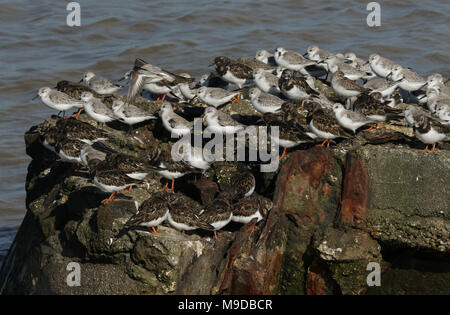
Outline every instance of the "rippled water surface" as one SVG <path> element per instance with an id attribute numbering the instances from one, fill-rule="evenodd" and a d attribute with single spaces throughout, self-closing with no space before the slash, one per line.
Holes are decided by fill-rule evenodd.
<path id="1" fill-rule="evenodd" d="M 0 1 L 0 93 L 1 97 L 0 180 L 0 262 L 5 254 L 25 213 L 25 194 L 24 183 L 29 159 L 25 154 L 23 135 L 31 126 L 40 122 L 53 113 L 38 101 L 30 101 L 40 86 L 53 86 L 60 79 L 79 80 L 83 71 L 91 70 L 112 79 L 118 78 L 132 66 L 135 57 L 140 57 L 149 62 L 174 71 L 188 72 L 197 77 L 206 72 L 213 55 L 227 55 L 231 57 L 253 56 L 258 49 L 272 50 L 279 46 L 303 52 L 313 43 L 333 52 L 352 50 L 366 58 L 371 52 L 377 52 L 424 75 L 436 72 L 449 76 L 450 50 L 450 4 L 448 0 L 408 1 L 381 1 L 381 27 L 369 28 L 366 24 L 366 6 L 369 1 L 177 1 L 81 1 L 81 27 L 67 27 L 66 22 L 66 1 L 17 0 L 13 1 Z"/>

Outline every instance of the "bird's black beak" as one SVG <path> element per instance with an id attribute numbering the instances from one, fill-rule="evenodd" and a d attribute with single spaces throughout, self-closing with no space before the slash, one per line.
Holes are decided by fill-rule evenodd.
<path id="1" fill-rule="evenodd" d="M 307 51 L 304 55 L 303 53 L 303 57 L 305 57 L 309 54 L 308 53 Z"/>
<path id="2" fill-rule="evenodd" d="M 392 76 L 392 72 L 390 72 L 386 77 L 386 79 L 388 79 Z M 399 81 L 400 81 L 400 80 L 399 79 Z"/>
<path id="3" fill-rule="evenodd" d="M 369 61 L 368 61 L 363 64 L 364 65 L 370 64 L 369 63 Z"/>
<path id="4" fill-rule="evenodd" d="M 31 99 L 34 100 L 40 96 L 38 94 Z"/>
<path id="5" fill-rule="evenodd" d="M 446 84 L 450 81 L 450 78 L 448 79 L 443 83 Z"/>
<path id="6" fill-rule="evenodd" d="M 125 77 L 121 77 L 121 78 L 116 81 L 119 82 L 125 80 Z"/>
<path id="7" fill-rule="evenodd" d="M 349 64 L 353 63 L 351 62 L 353 61 L 349 59 L 345 59 L 344 62 L 344 63 Z"/>
<path id="8" fill-rule="evenodd" d="M 77 83 L 82 83 L 83 81 L 83 79 L 82 79 Z"/>

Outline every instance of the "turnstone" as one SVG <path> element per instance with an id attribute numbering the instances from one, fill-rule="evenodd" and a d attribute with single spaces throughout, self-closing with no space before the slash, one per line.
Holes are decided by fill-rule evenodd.
<path id="1" fill-rule="evenodd" d="M 160 108 L 161 114 L 160 116 L 164 126 L 173 136 L 178 137 L 185 135 L 190 133 L 193 127 L 193 124 L 182 117 L 175 113 L 170 103 L 164 102 Z"/>
<path id="2" fill-rule="evenodd" d="M 229 115 L 222 112 L 213 107 L 208 107 L 204 113 L 204 117 L 206 122 L 207 128 L 211 133 L 215 133 L 232 134 L 244 129 L 246 127 L 235 120 Z"/>
<path id="3" fill-rule="evenodd" d="M 266 124 L 271 127 L 278 127 L 278 137 L 272 132 L 269 134 L 272 141 L 283 148 L 283 152 L 279 159 L 280 161 L 286 154 L 288 148 L 291 148 L 303 143 L 310 142 L 311 138 L 306 134 L 301 132 L 296 128 L 283 120 L 282 115 L 271 113 L 266 113 L 263 115 L 263 119 Z"/>
<path id="4" fill-rule="evenodd" d="M 356 130 L 364 125 L 371 124 L 375 123 L 375 120 L 371 119 L 360 113 L 345 109 L 343 105 L 339 103 L 335 103 L 333 107 L 333 111 L 336 119 L 342 127 L 352 131 L 355 135 Z"/>
<path id="5" fill-rule="evenodd" d="M 169 214 L 167 220 L 169 224 L 178 230 L 185 231 L 195 230 L 199 228 L 210 231 L 214 230 L 214 227 L 199 217 L 199 215 L 203 210 L 200 204 L 199 204 L 185 195 L 176 193 L 169 201 Z"/>
<path id="6" fill-rule="evenodd" d="M 96 170 L 97 165 L 101 165 L 102 161 L 96 159 L 92 159 L 88 161 L 88 166 L 91 173 L 93 177 L 93 183 L 101 190 L 112 194 L 108 198 L 103 200 L 102 203 L 108 203 L 112 201 L 117 193 L 118 192 L 126 193 L 130 191 L 139 181 L 128 176 L 123 172 L 119 170 L 114 169 L 104 170 Z"/>
<path id="7" fill-rule="evenodd" d="M 169 214 L 168 197 L 166 192 L 158 192 L 150 198 L 145 200 L 139 207 L 138 211 L 128 220 L 124 226 L 126 228 L 134 226 L 143 226 L 147 228 L 152 234 L 158 235 L 162 235 L 155 230 L 155 227 L 161 224 L 167 219 Z M 149 229 L 152 228 L 152 231 Z"/>
<path id="8" fill-rule="evenodd" d="M 276 49 L 274 56 L 276 63 L 281 66 L 288 69 L 298 71 L 304 75 L 308 73 L 305 68 L 306 67 L 317 64 L 312 60 L 307 59 L 298 53 L 297 53 L 280 47 Z"/>
<path id="9" fill-rule="evenodd" d="M 43 103 L 49 107 L 59 111 L 58 116 L 62 111 L 65 116 L 65 111 L 69 110 L 75 107 L 78 108 L 82 108 L 84 103 L 82 101 L 75 99 L 64 93 L 56 90 L 54 90 L 49 87 L 43 87 L 39 89 L 38 94 L 35 98 L 40 97 Z"/>
<path id="10" fill-rule="evenodd" d="M 108 95 L 102 95 L 96 92 L 90 88 L 86 86 L 79 83 L 64 80 L 57 82 L 56 88 L 58 91 L 63 92 L 72 97 L 73 98 L 80 100 L 81 98 L 81 94 L 84 92 L 90 92 L 95 96 L 93 97 L 104 99 L 102 98 L 109 97 Z"/>
<path id="11" fill-rule="evenodd" d="M 265 197 L 255 194 L 251 195 L 253 196 L 246 197 L 240 200 L 233 205 L 232 214 L 233 212 L 232 221 L 240 223 L 247 224 L 256 219 L 255 224 L 267 217 L 268 213 L 273 207 L 273 202 L 269 199 Z"/>
<path id="12" fill-rule="evenodd" d="M 80 83 L 83 82 L 96 92 L 100 94 L 110 94 L 114 93 L 123 87 L 118 85 L 117 85 L 102 77 L 96 75 L 92 72 L 86 72 L 83 76 L 82 81 L 81 79 Z"/>
<path id="13" fill-rule="evenodd" d="M 391 95 L 393 93 L 400 83 L 401 82 L 396 82 L 388 81 L 384 79 L 373 79 L 365 83 L 363 87 L 371 90 L 371 94 L 377 92 L 381 93 L 383 97 L 387 97 Z"/>
<path id="14" fill-rule="evenodd" d="M 329 111 L 318 106 L 316 106 L 307 117 L 309 129 L 319 138 L 324 140 L 321 146 L 325 145 L 326 142 L 329 147 L 330 140 L 338 138 L 347 138 L 352 136 L 342 128 L 334 116 L 333 113 L 329 113 Z"/>
<path id="15" fill-rule="evenodd" d="M 252 106 L 260 113 L 275 112 L 279 110 L 284 102 L 285 101 L 274 95 L 267 93 L 263 92 L 257 88 L 252 88 L 249 92 L 249 98 L 250 96 Z"/>
<path id="16" fill-rule="evenodd" d="M 108 133 L 101 129 L 95 127 L 88 123 L 69 117 L 71 118 L 65 119 L 60 119 L 56 122 L 56 126 L 59 131 L 64 134 L 69 138 L 77 139 L 88 144 L 92 144 L 97 141 L 107 140 L 110 136 Z"/>
<path id="17" fill-rule="evenodd" d="M 239 100 L 238 99 L 240 92 L 235 92 L 226 90 L 221 88 L 208 87 L 202 86 L 197 91 L 197 95 L 201 101 L 205 103 L 210 106 L 218 107 L 223 105 L 231 101 Z"/>
<path id="18" fill-rule="evenodd" d="M 171 181 L 171 188 L 168 187 L 168 181 L 165 185 L 166 190 L 174 191 L 174 184 L 175 180 L 189 173 L 193 173 L 197 172 L 197 170 L 182 160 L 182 156 L 179 152 L 179 159 L 177 156 L 177 162 L 172 158 L 171 153 L 164 150 L 160 150 L 158 158 L 153 162 L 153 165 L 158 166 L 159 170 L 156 171 L 159 175 Z"/>
<path id="19" fill-rule="evenodd" d="M 60 158 L 64 162 L 72 163 L 77 164 L 81 163 L 80 154 L 80 149 L 86 144 L 78 139 L 73 139 L 69 138 L 64 135 L 60 135 L 62 136 L 57 141 L 55 147 L 55 152 Z"/>
<path id="20" fill-rule="evenodd" d="M 231 205 L 230 197 L 228 193 L 220 192 L 213 202 L 206 206 L 205 210 L 199 214 L 199 218 L 214 227 L 214 235 L 217 240 L 216 231 L 221 229 L 227 225 L 232 219 L 232 203 Z"/>
<path id="21" fill-rule="evenodd" d="M 116 170 L 121 172 L 133 179 L 140 180 L 144 179 L 151 171 L 158 171 L 162 169 L 152 165 L 150 160 L 146 158 L 141 158 L 122 153 L 112 152 L 107 152 L 105 159 L 99 163 L 97 163 L 95 168 L 97 171 L 101 171 Z"/>
<path id="22" fill-rule="evenodd" d="M 230 186 L 232 199 L 235 200 L 250 196 L 252 195 L 255 189 L 256 185 L 256 181 L 254 175 L 248 170 L 241 170 L 237 169 L 239 170 L 233 174 L 230 181 Z"/>
<path id="23" fill-rule="evenodd" d="M 256 52 L 255 59 L 260 61 L 268 65 L 275 66 L 278 64 L 275 62 L 274 55 L 266 50 L 259 50 Z"/>
<path id="24" fill-rule="evenodd" d="M 447 128 L 435 119 L 431 119 L 423 115 L 419 115 L 421 116 L 416 117 L 413 128 L 415 136 L 422 142 L 426 144 L 426 148 L 421 151 L 428 152 L 434 152 L 435 150 L 436 143 L 445 139 L 446 135 L 449 131 Z M 428 147 L 430 144 L 434 144 L 432 150 L 429 150 Z"/>
<path id="25" fill-rule="evenodd" d="M 246 65 L 232 60 L 229 58 L 222 56 L 220 56 L 215 58 L 212 65 L 216 65 L 216 70 L 219 76 L 224 80 L 229 83 L 237 85 L 241 89 L 245 83 L 249 82 L 249 80 L 253 79 L 253 69 Z"/>
<path id="26" fill-rule="evenodd" d="M 418 90 L 425 86 L 428 82 L 422 77 L 408 68 L 404 68 L 399 65 L 395 65 L 392 69 L 391 73 L 388 74 L 387 79 L 391 78 L 394 81 L 399 81 L 399 87 L 404 90 L 410 92 Z"/>
<path id="27" fill-rule="evenodd" d="M 114 100 L 112 106 L 112 110 L 114 115 L 122 122 L 130 126 L 130 131 L 134 124 L 137 124 L 149 120 L 153 119 L 157 119 L 157 117 L 145 111 L 134 105 L 130 104 L 126 104 L 120 100 Z"/>
<path id="28" fill-rule="evenodd" d="M 354 96 L 357 96 L 363 92 L 365 92 L 368 90 L 366 88 L 362 87 L 353 81 L 347 78 L 343 72 L 339 71 L 338 71 L 333 74 L 332 78 L 331 83 L 332 88 L 334 89 L 336 93 L 347 98 Z"/>
<path id="29" fill-rule="evenodd" d="M 368 63 L 369 63 L 372 70 L 375 74 L 383 78 L 387 78 L 387 76 L 391 73 L 393 68 L 396 64 L 390 60 L 381 56 L 377 54 L 371 54 L 369 57 Z"/>
<path id="30" fill-rule="evenodd" d="M 318 96 L 319 94 L 318 92 L 312 89 L 305 79 L 299 77 L 295 77 L 291 69 L 284 69 L 279 80 L 279 87 L 282 93 L 288 98 L 295 101 L 302 101 L 302 107 L 305 100 L 313 96 Z"/>
<path id="31" fill-rule="evenodd" d="M 254 77 L 254 80 L 257 87 L 264 92 L 274 94 L 278 94 L 281 92 L 279 86 L 279 77 L 262 69 L 255 69 L 253 73 Z"/>
<path id="32" fill-rule="evenodd" d="M 297 104 L 287 102 L 282 105 L 281 110 L 282 116 L 282 120 L 291 125 L 312 139 L 316 139 L 317 135 L 311 132 L 309 128 L 309 124 L 308 119 L 309 111 L 317 107 L 322 107 L 318 104 L 310 106 L 310 103 L 308 103 L 299 110 L 298 104 Z"/>
<path id="33" fill-rule="evenodd" d="M 89 92 L 83 92 L 81 95 L 81 99 L 84 103 L 84 109 L 87 115 L 99 123 L 103 123 L 102 124 L 116 120 L 113 111 L 103 103 L 100 99 L 94 98 L 93 94 Z"/>
<path id="34" fill-rule="evenodd" d="M 329 71 L 334 74 L 335 72 L 339 70 L 339 71 L 343 72 L 345 77 L 353 81 L 355 81 L 362 78 L 366 76 L 370 76 L 371 74 L 367 72 L 362 71 L 348 64 L 344 63 L 339 63 L 337 57 L 333 55 L 329 55 L 331 56 L 326 57 L 324 61 L 327 65 Z"/>
<path id="35" fill-rule="evenodd" d="M 369 94 L 365 93 L 361 94 L 355 102 L 354 101 L 353 107 L 356 111 L 362 114 L 367 117 L 367 118 L 376 122 L 383 122 L 403 118 L 402 110 L 393 108 L 388 105 L 384 103 L 381 93 L 378 92 L 374 93 Z M 376 126 L 372 125 L 371 129 Z"/>

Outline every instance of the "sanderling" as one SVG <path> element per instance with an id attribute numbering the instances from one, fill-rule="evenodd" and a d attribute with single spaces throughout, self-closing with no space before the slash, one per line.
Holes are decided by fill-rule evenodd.
<path id="1" fill-rule="evenodd" d="M 392 81 L 399 81 L 399 87 L 404 90 L 410 92 L 418 90 L 425 86 L 427 82 L 424 78 L 419 75 L 408 68 L 404 68 L 399 65 L 395 65 L 392 69 L 391 73 L 386 77 L 392 79 Z"/>
<path id="2" fill-rule="evenodd" d="M 302 56 L 306 57 L 311 60 L 318 62 L 324 61 L 326 57 L 330 56 L 334 55 L 333 54 L 325 50 L 321 49 L 318 46 L 312 45 L 308 47 L 306 53 Z"/>
<path id="3" fill-rule="evenodd" d="M 427 100 L 427 106 L 432 113 L 435 112 L 437 104 L 449 104 L 450 98 L 448 95 L 441 95 L 440 90 L 442 89 L 439 87 L 434 87 L 432 88 L 427 90 L 426 94 Z"/>
<path id="4" fill-rule="evenodd" d="M 421 116 L 427 116 L 428 118 L 432 118 L 431 114 L 420 107 L 415 105 L 409 104 L 403 111 L 405 119 L 409 126 L 413 127 L 414 126 L 417 119 Z"/>
<path id="5" fill-rule="evenodd" d="M 327 57 L 322 61 L 326 63 L 329 70 L 333 74 L 339 70 L 339 71 L 343 72 L 345 77 L 353 81 L 355 81 L 362 78 L 366 76 L 370 76 L 370 73 L 365 72 L 358 69 L 348 64 L 344 63 L 339 63 L 337 57 L 332 55 L 331 55 Z"/>
<path id="6" fill-rule="evenodd" d="M 366 80 L 370 80 L 376 77 L 376 75 L 372 70 L 370 66 L 367 62 L 362 59 L 357 57 L 355 53 L 351 52 L 348 52 L 344 54 L 345 61 L 346 60 L 352 66 L 356 68 L 361 71 L 365 72 L 367 74 L 361 78 Z"/>
<path id="7" fill-rule="evenodd" d="M 308 73 L 305 68 L 306 67 L 317 64 L 316 62 L 305 58 L 300 54 L 296 52 L 292 51 L 280 47 L 275 50 L 274 58 L 277 64 L 285 68 L 292 70 L 298 71 L 304 75 Z"/>
<path id="8" fill-rule="evenodd" d="M 172 107 L 170 103 L 164 102 L 160 109 L 161 113 L 160 117 L 163 123 L 163 126 L 170 132 L 177 137 L 181 137 L 182 136 L 190 133 L 193 127 L 193 123 L 188 121 L 174 112 Z"/>
<path id="9" fill-rule="evenodd" d="M 78 108 L 82 108 L 84 103 L 84 102 L 73 98 L 66 94 L 60 91 L 54 90 L 49 87 L 43 87 L 39 89 L 38 94 L 35 98 L 39 96 L 44 104 L 51 108 L 59 111 L 58 116 L 62 111 L 65 116 L 65 111 L 69 110 L 75 107 Z"/>
<path id="10" fill-rule="evenodd" d="M 363 87 L 371 90 L 371 94 L 377 92 L 381 93 L 383 97 L 387 97 L 391 95 L 399 85 L 400 83 L 401 82 L 396 82 L 388 81 L 384 79 L 373 79 L 365 83 Z"/>
<path id="11" fill-rule="evenodd" d="M 362 126 L 375 123 L 375 120 L 371 119 L 360 113 L 345 109 L 343 105 L 339 103 L 335 103 L 333 107 L 333 111 L 336 119 L 342 127 L 352 131 L 355 135 L 356 130 Z"/>
<path id="12" fill-rule="evenodd" d="M 268 65 L 272 66 L 276 66 L 277 64 L 274 58 L 274 54 L 271 53 L 266 50 L 259 50 L 256 52 L 255 59 L 260 61 Z"/>
<path id="13" fill-rule="evenodd" d="M 282 93 L 288 98 L 295 101 L 303 101 L 313 96 L 318 96 L 319 94 L 318 92 L 312 89 L 305 79 L 299 77 L 295 77 L 292 70 L 286 69 L 282 73 L 281 77 L 279 80 L 279 86 Z"/>
<path id="14" fill-rule="evenodd" d="M 230 91 L 220 88 L 206 87 L 204 86 L 197 89 L 197 95 L 199 99 L 208 105 L 212 106 L 217 107 L 221 106 L 231 101 L 237 101 L 240 93 L 236 92 Z"/>
<path id="15" fill-rule="evenodd" d="M 100 100 L 96 98 L 89 92 L 82 92 L 81 99 L 84 103 L 84 109 L 87 115 L 99 123 L 103 123 L 110 122 L 116 120 L 113 111 L 108 107 Z"/>
<path id="16" fill-rule="evenodd" d="M 371 68 L 375 74 L 383 78 L 387 78 L 387 76 L 391 73 L 393 68 L 396 64 L 390 60 L 381 56 L 377 54 L 371 54 L 369 57 L 368 64 L 369 62 Z"/>
<path id="17" fill-rule="evenodd" d="M 442 124 L 448 128 L 450 127 L 450 104 L 448 103 L 446 104 L 439 104 L 436 106 L 435 115 L 437 117 L 441 120 L 442 120 Z"/>
<path id="18" fill-rule="evenodd" d="M 261 113 L 274 112 L 280 110 L 282 105 L 285 101 L 272 94 L 263 92 L 257 88 L 252 88 L 249 92 L 249 96 L 251 100 L 251 103 L 254 108 Z"/>
<path id="19" fill-rule="evenodd" d="M 92 72 L 86 72 L 83 76 L 83 77 L 79 83 L 83 82 L 96 92 L 100 94 L 110 94 L 114 93 L 123 87 L 118 85 L 117 85 L 102 77 L 96 75 Z"/>
<path id="20" fill-rule="evenodd" d="M 254 77 L 254 80 L 257 87 L 264 92 L 274 94 L 278 94 L 281 92 L 279 88 L 279 77 L 262 69 L 255 69 L 253 73 Z"/>
<path id="21" fill-rule="evenodd" d="M 131 131 L 132 125 L 140 123 L 149 120 L 153 119 L 157 119 L 157 117 L 141 109 L 134 105 L 130 104 L 126 104 L 120 100 L 114 100 L 112 106 L 112 110 L 114 115 L 122 122 L 129 125 Z"/>
<path id="22" fill-rule="evenodd" d="M 206 122 L 207 128 L 211 133 L 215 133 L 232 134 L 244 129 L 246 127 L 235 120 L 229 115 L 222 112 L 213 107 L 208 107 L 204 113 L 204 117 Z"/>
<path id="23" fill-rule="evenodd" d="M 435 147 L 437 142 L 444 140 L 449 131 L 446 127 L 436 120 L 435 119 L 431 119 L 423 115 L 419 115 L 416 119 L 413 126 L 414 133 L 417 138 L 422 142 L 426 144 L 426 148 L 421 151 L 428 152 L 435 152 Z M 429 150 L 428 147 L 430 144 L 434 144 L 432 150 Z"/>
<path id="24" fill-rule="evenodd" d="M 168 217 L 169 213 L 168 200 L 169 197 L 167 196 L 168 192 L 158 192 L 153 196 L 145 200 L 138 209 L 137 213 L 132 216 L 125 224 L 124 227 L 127 228 L 135 226 L 143 226 L 147 228 L 150 233 L 157 235 L 162 235 L 155 230 L 155 227 L 159 225 L 165 221 Z"/>
<path id="25" fill-rule="evenodd" d="M 345 77 L 344 73 L 340 71 L 338 71 L 333 74 L 331 82 L 331 85 L 335 92 L 347 98 L 354 96 L 357 96 L 363 92 L 367 92 L 367 89 L 362 87 L 353 81 Z"/>

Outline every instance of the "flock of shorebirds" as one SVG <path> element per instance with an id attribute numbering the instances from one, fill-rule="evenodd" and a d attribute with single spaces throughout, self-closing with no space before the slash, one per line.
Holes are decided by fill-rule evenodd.
<path id="1" fill-rule="evenodd" d="M 103 191 L 112 194 L 103 203 L 111 202 L 118 192 L 128 192 L 150 173 L 156 173 L 168 180 L 163 190 L 141 204 L 136 214 L 127 222 L 126 226 L 144 226 L 157 235 L 155 228 L 165 220 L 178 230 L 193 230 L 198 228 L 214 231 L 221 229 L 231 221 L 247 224 L 259 222 L 273 206 L 270 200 L 254 192 L 256 183 L 253 174 L 247 170 L 240 170 L 232 176 L 230 189 L 216 193 L 214 198 L 201 204 L 180 193 L 174 193 L 174 180 L 190 173 L 202 173 L 211 166 L 202 155 L 202 148 L 191 146 L 181 153 L 181 160 L 174 161 L 171 152 L 158 148 L 143 159 L 115 151 L 102 143 L 111 136 L 103 125 L 115 120 L 128 125 L 131 133 L 133 125 L 160 118 L 163 126 L 175 138 L 191 134 L 194 126 L 181 111 L 175 112 L 172 106 L 175 101 L 189 107 L 198 107 L 199 102 L 208 105 L 202 116 L 206 129 L 214 133 L 235 134 L 247 127 L 238 116 L 231 116 L 220 109 L 224 104 L 240 101 L 246 87 L 252 107 L 261 114 L 258 123 L 279 127 L 279 135 L 269 137 L 283 149 L 280 159 L 284 157 L 287 150 L 303 143 L 318 143 L 329 146 L 332 140 L 352 137 L 363 128 L 367 131 L 376 128 L 378 123 L 405 119 L 412 128 L 416 137 L 427 146 L 423 151 L 434 152 L 437 143 L 444 140 L 450 129 L 450 87 L 447 80 L 438 73 L 424 78 L 410 69 L 376 54 L 370 55 L 368 61 L 359 58 L 353 53 L 335 54 L 311 45 L 304 54 L 278 47 L 273 53 L 263 50 L 258 51 L 254 59 L 234 60 L 224 56 L 216 57 L 212 63 L 216 68 L 197 82 L 188 74 L 176 74 L 145 62 L 141 59 L 136 59 L 134 67 L 119 80 L 112 82 L 91 72 L 85 73 L 80 82 L 60 81 L 55 88 L 41 87 L 38 94 L 44 104 L 60 112 L 78 108 L 76 113 L 67 118 L 58 118 L 56 125 L 41 135 L 41 143 L 59 156 L 61 160 L 87 168 L 94 184 Z M 145 90 L 158 97 L 159 112 L 151 113 L 133 104 Z M 342 103 L 329 100 L 317 84 L 325 85 L 341 98 Z M 113 95 L 124 87 L 116 83 L 128 80 L 129 87 L 125 102 Z M 97 122 L 97 127 L 77 119 L 82 111 Z M 402 95 L 408 98 L 408 105 L 404 104 Z M 107 99 L 112 100 L 112 106 L 107 105 Z"/>

